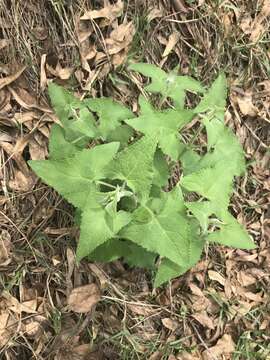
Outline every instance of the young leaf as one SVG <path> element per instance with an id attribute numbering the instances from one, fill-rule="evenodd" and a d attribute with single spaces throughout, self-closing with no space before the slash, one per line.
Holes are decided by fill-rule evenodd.
<path id="1" fill-rule="evenodd" d="M 53 187 L 72 204 L 77 207 L 84 208 L 86 204 L 89 206 L 96 204 L 95 200 L 98 196 L 97 189 L 93 182 L 93 181 L 101 179 L 105 177 L 105 167 L 114 157 L 119 147 L 119 143 L 109 143 L 111 144 L 100 145 L 90 150 L 86 149 L 79 152 L 72 157 L 59 160 L 52 160 L 30 161 L 28 162 L 31 167 L 40 178 L 49 185 Z"/>
<path id="2" fill-rule="evenodd" d="M 141 132 L 146 135 L 153 135 L 157 136 L 158 141 L 161 148 L 164 153 L 168 155 L 175 160 L 178 160 L 178 157 L 181 150 L 181 145 L 178 138 L 178 131 L 191 120 L 193 116 L 193 112 L 189 110 L 175 110 L 171 109 L 164 111 L 158 111 L 153 108 L 142 96 L 139 101 L 140 101 L 141 115 L 134 119 L 126 120 L 125 122 L 136 130 Z"/>
<path id="3" fill-rule="evenodd" d="M 177 76 L 175 72 L 167 73 L 155 65 L 140 63 L 129 65 L 129 69 L 140 73 L 143 75 L 151 78 L 151 84 L 145 87 L 146 90 L 153 93 L 158 93 L 162 94 L 165 98 L 168 97 L 172 99 L 176 108 L 181 109 L 184 107 L 185 97 L 185 93 L 188 89 L 190 91 L 203 93 L 204 89 L 199 82 L 192 78 L 188 76 Z"/>
<path id="4" fill-rule="evenodd" d="M 212 84 L 208 91 L 205 94 L 201 101 L 198 105 L 194 110 L 196 113 L 200 113 L 209 111 L 213 111 L 217 114 L 218 114 L 219 119 L 223 121 L 223 116 L 226 104 L 227 92 L 227 85 L 226 78 L 223 72 L 217 78 Z"/>
<path id="5" fill-rule="evenodd" d="M 225 223 L 220 225 L 220 230 L 217 230 L 209 234 L 206 240 L 210 242 L 218 243 L 224 245 L 242 249 L 254 249 L 255 245 L 251 238 L 247 232 L 237 221 L 229 212 L 224 212 L 220 219 Z"/>
<path id="6" fill-rule="evenodd" d="M 92 253 L 96 248 L 104 243 L 113 237 L 118 233 L 121 228 L 128 224 L 131 219 L 131 215 L 123 211 L 118 212 L 113 220 L 113 229 L 108 225 L 107 218 L 107 214 L 105 210 L 101 207 L 95 209 L 87 208 L 83 211 L 81 220 L 80 233 L 80 237 L 76 255 L 78 261 Z"/>
<path id="7" fill-rule="evenodd" d="M 117 129 L 121 125 L 121 121 L 134 117 L 133 113 L 129 109 L 118 103 L 109 98 L 98 98 L 94 99 L 87 99 L 83 101 L 91 111 L 97 113 L 99 117 L 98 125 L 97 127 L 98 133 L 103 139 L 107 139 L 113 131 Z"/>
<path id="8" fill-rule="evenodd" d="M 70 116 L 73 115 L 73 110 L 81 108 L 82 105 L 79 99 L 77 98 L 63 87 L 60 86 L 54 83 L 50 83 L 48 87 L 48 90 L 51 102 L 54 109 L 57 115 L 64 126 L 66 126 L 67 123 Z"/>
<path id="9" fill-rule="evenodd" d="M 215 212 L 215 208 L 211 202 L 209 201 L 204 201 L 200 202 L 186 202 L 185 205 L 187 209 L 191 211 L 194 216 L 199 222 L 204 234 L 207 231 L 209 223 L 209 217 Z"/>
<path id="10" fill-rule="evenodd" d="M 140 199 L 148 199 L 151 187 L 153 175 L 153 162 L 154 154 L 156 149 L 157 141 L 155 137 L 145 136 L 127 148 L 118 153 L 114 161 L 109 164 L 107 168 L 107 177 L 114 179 L 119 179 L 125 181 L 130 188 L 138 195 Z"/>
<path id="11" fill-rule="evenodd" d="M 70 142 L 76 142 L 77 145 L 81 145 L 82 149 L 87 143 L 89 138 L 93 138 L 95 136 L 94 121 L 92 114 L 88 111 L 81 101 L 65 89 L 53 83 L 50 83 L 48 89 L 51 102 L 55 111 L 63 126 L 65 131 L 65 135 L 66 139 Z M 79 117 L 77 114 L 77 110 L 79 110 Z"/>

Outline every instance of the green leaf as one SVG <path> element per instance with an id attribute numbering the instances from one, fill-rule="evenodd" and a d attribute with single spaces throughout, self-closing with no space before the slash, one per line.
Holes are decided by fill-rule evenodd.
<path id="1" fill-rule="evenodd" d="M 184 106 L 185 99 L 185 95 L 186 91 L 199 92 L 203 93 L 204 89 L 199 82 L 192 78 L 188 76 L 177 76 L 175 72 L 167 73 L 158 67 L 151 64 L 137 63 L 129 66 L 129 69 L 140 73 L 143 75 L 151 78 L 151 84 L 145 87 L 146 90 L 152 93 L 158 93 L 162 94 L 165 98 L 168 97 L 172 99 L 174 103 L 175 107 L 182 109 Z"/>
<path id="2" fill-rule="evenodd" d="M 172 159 L 177 160 L 182 149 L 181 145 L 178 138 L 178 131 L 191 120 L 193 116 L 193 112 L 189 110 L 183 110 L 179 111 L 171 109 L 164 111 L 158 111 L 153 108 L 143 97 L 140 97 L 140 101 L 141 115 L 134 119 L 126 120 L 125 122 L 136 130 L 141 132 L 146 135 L 155 135 L 163 152 L 171 157 Z"/>
<path id="3" fill-rule="evenodd" d="M 215 208 L 211 202 L 207 201 L 204 201 L 200 202 L 186 202 L 185 205 L 187 209 L 191 211 L 194 216 L 199 222 L 201 227 L 202 227 L 203 233 L 206 233 L 209 223 L 209 217 L 214 214 L 215 210 Z"/>
<path id="4" fill-rule="evenodd" d="M 51 129 L 49 144 L 49 149 L 50 159 L 58 160 L 73 157 L 80 149 L 73 144 L 69 142 L 65 139 L 65 132 L 63 128 L 59 125 L 58 124 L 54 124 Z"/>
<path id="5" fill-rule="evenodd" d="M 87 208 L 83 211 L 81 220 L 80 233 L 80 237 L 76 255 L 78 261 L 92 253 L 96 248 L 104 243 L 113 237 L 118 233 L 121 228 L 128 224 L 131 219 L 131 215 L 122 211 L 116 214 L 113 220 L 113 229 L 108 224 L 107 219 L 108 215 L 104 209 L 100 207 L 95 209 Z"/>
<path id="6" fill-rule="evenodd" d="M 165 204 L 158 215 L 152 209 L 148 208 L 148 212 L 153 216 L 147 218 L 147 222 L 140 222 L 136 221 L 136 218 L 120 232 L 120 236 L 136 243 L 151 252 L 157 253 L 161 256 L 166 257 L 181 266 L 184 266 L 189 261 L 190 253 L 190 244 L 191 240 L 190 233 L 190 224 L 187 219 L 183 214 L 185 207 L 180 195 L 180 189 L 176 189 L 166 194 Z"/>
<path id="7" fill-rule="evenodd" d="M 210 111 L 214 112 L 218 117 L 219 119 L 223 121 L 223 117 L 225 109 L 227 96 L 227 84 L 225 74 L 221 73 L 213 83 L 202 99 L 198 105 L 194 110 L 196 113 L 200 113 Z"/>
<path id="8" fill-rule="evenodd" d="M 200 195 L 212 201 L 216 208 L 227 209 L 232 191 L 232 176 L 228 170 L 228 166 L 222 163 L 212 167 L 206 168 L 185 176 L 182 178 L 180 182 L 183 187 L 189 191 L 196 192 Z"/>
<path id="9" fill-rule="evenodd" d="M 160 149 L 157 149 L 154 156 L 154 171 L 153 184 L 158 185 L 156 186 L 162 187 L 167 185 L 170 174 L 169 173 L 169 167 L 167 163 L 164 155 Z"/>
<path id="10" fill-rule="evenodd" d="M 65 138 L 70 142 L 75 143 L 82 148 L 86 145 L 89 139 L 95 137 L 95 132 L 94 119 L 92 115 L 81 101 L 64 88 L 53 83 L 50 83 L 48 89 L 51 102 L 56 114 L 61 122 L 64 128 L 65 134 Z"/>
<path id="11" fill-rule="evenodd" d="M 154 287 L 157 288 L 162 284 L 170 280 L 183 274 L 187 271 L 193 266 L 200 260 L 203 248 L 205 242 L 202 238 L 198 236 L 198 228 L 196 223 L 191 222 L 189 227 L 190 231 L 189 237 L 190 236 L 188 256 L 187 256 L 185 264 L 181 265 L 175 263 L 166 258 L 162 259 L 157 272 L 154 283 Z"/>
<path id="12" fill-rule="evenodd" d="M 223 163 L 227 171 L 233 176 L 239 176 L 244 173 L 245 169 L 245 161 L 244 152 L 241 145 L 236 137 L 231 130 L 224 125 L 220 120 L 216 119 L 209 120 L 205 118 L 204 122 L 207 131 L 208 147 L 209 152 L 204 156 L 203 156 L 198 164 L 200 168 L 203 168 L 213 166 L 217 164 Z M 209 150 L 213 149 L 213 151 Z"/>
<path id="13" fill-rule="evenodd" d="M 217 243 L 224 245 L 242 249 L 254 249 L 256 246 L 247 232 L 237 221 L 229 212 L 226 212 L 220 217 L 224 224 L 220 224 L 220 230 L 217 230 L 209 234 L 206 241 Z"/>
<path id="14" fill-rule="evenodd" d="M 145 268 L 151 269 L 154 268 L 155 261 L 157 257 L 157 255 L 152 252 L 146 251 L 143 247 L 139 246 L 134 243 L 130 242 L 128 242 L 128 250 L 124 255 L 123 253 L 124 261 L 130 266 Z"/>
<path id="15" fill-rule="evenodd" d="M 88 257 L 89 261 L 107 262 L 111 262 L 116 260 L 120 258 L 124 258 L 124 260 L 128 265 L 133 266 L 145 268 L 149 268 L 150 269 L 154 267 L 155 260 L 157 256 L 156 254 L 145 251 L 145 249 L 129 241 L 116 239 L 111 239 L 106 242 L 95 249 Z"/>
<path id="16" fill-rule="evenodd" d="M 48 87 L 48 90 L 51 102 L 54 109 L 58 117 L 65 127 L 67 123 L 70 116 L 73 116 L 73 110 L 76 109 L 81 108 L 81 103 L 79 99 L 77 98 L 63 87 L 58 85 L 54 83 L 50 83 Z"/>
<path id="17" fill-rule="evenodd" d="M 130 118 L 134 117 L 133 113 L 129 109 L 118 103 L 109 98 L 98 98 L 94 99 L 87 99 L 83 101 L 91 111 L 97 113 L 99 117 L 97 129 L 99 134 L 103 139 L 107 139 L 111 134 L 113 132 L 120 126 L 122 121 Z"/>
<path id="18" fill-rule="evenodd" d="M 119 179 L 125 181 L 130 188 L 138 195 L 140 199 L 148 199 L 151 187 L 153 175 L 153 160 L 156 147 L 157 141 L 154 137 L 150 137 L 145 136 L 127 148 L 118 153 L 114 161 L 111 162 L 107 168 L 107 177 L 114 179 Z"/>
<path id="19" fill-rule="evenodd" d="M 97 188 L 93 182 L 105 177 L 105 167 L 114 157 L 119 147 L 119 143 L 111 143 L 109 144 L 101 145 L 97 146 L 92 149 L 85 149 L 76 154 L 72 157 L 58 160 L 52 160 L 30 161 L 28 163 L 35 172 L 44 182 L 53 187 L 72 204 L 77 207 L 83 208 L 92 204 L 96 206 L 98 195 Z"/>
<path id="20" fill-rule="evenodd" d="M 190 148 L 186 146 L 182 152 L 180 156 L 180 160 L 183 170 L 184 175 L 186 175 L 190 174 L 199 169 L 200 169 L 200 166 L 199 166 L 201 158 L 200 155 Z"/>
<path id="21" fill-rule="evenodd" d="M 109 142 L 120 142 L 121 146 L 121 149 L 127 146 L 128 142 L 133 135 L 134 133 L 134 129 L 129 126 L 124 124 L 119 126 L 108 135 L 106 140 Z"/>

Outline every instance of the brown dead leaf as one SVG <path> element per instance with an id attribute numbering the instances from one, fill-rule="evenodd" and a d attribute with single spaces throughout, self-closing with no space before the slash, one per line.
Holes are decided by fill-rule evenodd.
<path id="1" fill-rule="evenodd" d="M 119 26 L 111 32 L 110 36 L 111 37 L 105 40 L 105 41 L 107 48 L 108 53 L 111 55 L 117 54 L 118 53 L 122 50 L 127 48 L 130 44 L 132 42 L 135 31 L 135 28 L 132 22 L 128 22 L 130 23 L 124 23 Z"/>
<path id="2" fill-rule="evenodd" d="M 237 278 L 240 284 L 245 287 L 256 283 L 257 281 L 256 277 L 253 276 L 249 274 L 245 271 L 242 270 L 242 271 L 237 272 Z"/>
<path id="3" fill-rule="evenodd" d="M 162 321 L 163 326 L 172 331 L 174 331 L 178 328 L 179 324 L 178 322 L 169 318 L 164 318 L 160 321 Z"/>
<path id="4" fill-rule="evenodd" d="M 45 54 L 44 53 L 41 57 L 40 70 L 40 90 L 43 91 L 44 91 L 47 85 L 47 78 L 45 66 L 46 66 L 46 59 L 47 55 Z"/>
<path id="5" fill-rule="evenodd" d="M 55 69 L 51 66 L 48 64 L 46 64 L 46 67 L 51 74 L 56 77 L 61 79 L 62 80 L 68 80 L 73 73 L 74 69 L 72 67 L 68 67 L 64 68 L 61 66 L 59 62 L 58 62 Z"/>
<path id="6" fill-rule="evenodd" d="M 26 90 L 23 88 L 16 88 L 16 89 L 10 86 L 8 88 L 12 95 L 19 105 L 28 110 L 33 109 L 37 109 L 47 113 L 52 113 L 52 110 L 46 106 L 39 105 L 36 98 Z"/>
<path id="7" fill-rule="evenodd" d="M 1 39 L 0 42 L 0 50 L 5 49 L 3 48 L 7 47 L 8 43 L 9 42 L 5 39 Z"/>
<path id="8" fill-rule="evenodd" d="M 251 29 L 252 19 L 250 15 L 246 15 L 248 16 L 243 17 L 239 24 L 240 29 L 242 30 L 244 34 L 249 35 L 251 33 Z"/>
<path id="9" fill-rule="evenodd" d="M 0 266 L 4 266 L 8 265 L 11 261 L 11 239 L 10 235 L 7 231 L 3 229 L 1 232 L 0 239 Z"/>
<path id="10" fill-rule="evenodd" d="M 8 187 L 13 190 L 15 191 L 22 192 L 26 192 L 32 189 L 34 184 L 33 178 L 29 175 L 25 175 L 22 171 L 15 169 L 14 170 L 14 174 L 13 178 L 8 181 Z"/>
<path id="11" fill-rule="evenodd" d="M 148 13 L 147 18 L 148 22 L 150 22 L 155 19 L 158 18 L 160 18 L 164 16 L 164 12 L 161 9 L 157 8 L 152 8 Z"/>
<path id="12" fill-rule="evenodd" d="M 200 324 L 212 330 L 215 328 L 215 325 L 213 321 L 208 315 L 206 311 L 201 311 L 201 312 L 193 314 L 192 317 L 197 320 Z"/>
<path id="13" fill-rule="evenodd" d="M 179 32 L 173 32 L 169 37 L 168 41 L 166 45 L 166 47 L 162 55 L 162 57 L 167 57 L 174 48 L 179 40 Z"/>
<path id="14" fill-rule="evenodd" d="M 238 94 L 237 95 L 236 94 L 234 98 L 238 104 L 239 108 L 243 115 L 248 115 L 253 117 L 257 115 L 258 111 L 258 110 L 253 103 L 252 98 L 252 91 L 248 90 L 243 94 L 245 95 L 242 96 Z"/>
<path id="15" fill-rule="evenodd" d="M 30 139 L 29 144 L 29 151 L 31 160 L 44 160 L 48 154 L 47 149 L 45 144 L 41 145 L 34 139 Z"/>
<path id="16" fill-rule="evenodd" d="M 209 278 L 212 280 L 216 281 L 223 286 L 225 285 L 225 279 L 222 275 L 215 271 L 211 270 L 209 270 L 208 273 Z"/>
<path id="17" fill-rule="evenodd" d="M 224 334 L 222 338 L 219 339 L 216 345 L 203 352 L 203 359 L 205 360 L 209 360 L 209 358 L 218 357 L 226 355 L 231 355 L 235 350 L 235 345 L 232 339 L 231 335 L 225 334 Z"/>
<path id="18" fill-rule="evenodd" d="M 0 79 L 0 90 L 6 86 L 10 84 L 20 77 L 21 74 L 25 71 L 26 67 L 27 66 L 24 66 L 19 70 L 15 73 L 16 74 L 10 75 Z"/>
<path id="19" fill-rule="evenodd" d="M 153 314 L 154 312 L 154 311 L 151 307 L 142 305 L 132 304 L 128 304 L 128 307 L 134 314 L 144 316 L 149 316 Z"/>
<path id="20" fill-rule="evenodd" d="M 68 305 L 68 308 L 72 311 L 79 313 L 83 313 L 90 312 L 94 305 L 100 300 L 101 296 L 100 291 L 97 285 L 95 284 L 89 284 L 87 285 L 81 286 L 73 289 L 70 294 L 67 301 Z"/>
<path id="21" fill-rule="evenodd" d="M 265 31 L 265 25 L 262 23 L 258 22 L 255 20 L 257 22 L 254 22 L 252 28 L 251 27 L 250 37 L 250 41 L 255 43 L 260 40 Z"/>
<path id="22" fill-rule="evenodd" d="M 122 15 L 124 7 L 124 4 L 122 0 L 118 0 L 117 3 L 113 4 L 109 4 L 103 8 L 99 10 L 94 10 L 88 11 L 79 19 L 84 20 L 90 20 L 102 18 L 105 18 L 111 23 L 118 17 Z"/>

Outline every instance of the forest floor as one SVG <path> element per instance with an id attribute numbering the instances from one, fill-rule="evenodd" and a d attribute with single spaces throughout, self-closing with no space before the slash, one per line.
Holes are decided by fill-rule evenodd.
<path id="1" fill-rule="evenodd" d="M 0 260 L 0 358 L 8 360 L 48 359 L 59 360 L 93 359 L 148 360 L 169 360 L 270 359 L 270 151 L 270 0 L 242 0 L 117 0 L 74 0 L 20 1 L 0 0 Z M 225 72 L 230 86 L 225 120 L 237 135 L 245 150 L 248 167 L 246 175 L 237 180 L 231 210 L 253 238 L 257 246 L 256 250 L 246 251 L 219 246 L 211 246 L 206 249 L 200 262 L 186 274 L 157 289 L 152 289 L 151 274 L 141 269 L 128 268 L 118 261 L 106 265 L 83 262 L 78 266 L 74 263 L 78 232 L 73 223 L 73 209 L 57 193 L 37 179 L 27 165 L 27 160 L 44 159 L 48 154 L 48 140 L 51 126 L 57 119 L 51 108 L 47 94 L 48 81 L 54 81 L 70 89 L 80 96 L 109 96 L 136 109 L 136 100 L 145 79 L 126 71 L 129 61 L 142 61 L 158 65 L 165 70 L 171 70 L 178 66 L 181 74 L 188 74 L 209 85 L 221 70 Z M 91 312 L 83 313 L 68 306 L 68 301 L 75 288 L 96 282 L 101 290 L 101 298 Z"/>

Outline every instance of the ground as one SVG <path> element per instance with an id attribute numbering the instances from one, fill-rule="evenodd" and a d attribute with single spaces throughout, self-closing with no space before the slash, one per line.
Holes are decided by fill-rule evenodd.
<path id="1" fill-rule="evenodd" d="M 104 1 L 76 0 L 18 1 L 0 0 L 0 158 L 1 164 L 0 221 L 0 276 L 1 286 L 0 309 L 0 359 L 122 359 L 172 360 L 207 359 L 270 359 L 270 214 L 269 210 L 270 192 L 269 172 L 270 98 L 270 5 L 269 0 L 246 1 L 242 0 L 156 0 Z M 248 167 L 246 175 L 237 180 L 231 210 L 240 222 L 245 225 L 257 246 L 255 250 L 245 251 L 219 246 L 206 247 L 202 260 L 186 274 L 153 291 L 150 273 L 140 269 L 128 268 L 119 261 L 107 265 L 82 262 L 78 267 L 74 261 L 78 231 L 73 222 L 73 209 L 54 191 L 39 181 L 27 166 L 27 159 L 44 159 L 48 153 L 48 139 L 51 125 L 58 121 L 51 108 L 47 95 L 48 81 L 54 81 L 70 89 L 79 96 L 110 96 L 137 110 L 137 94 L 142 91 L 143 77 L 128 73 L 127 64 L 132 61 L 144 61 L 172 71 L 178 65 L 180 73 L 192 75 L 208 86 L 221 70 L 226 74 L 230 88 L 225 121 L 237 135 L 245 150 Z M 93 289 L 101 289 L 101 300 L 88 312 L 82 312 L 83 300 L 78 305 L 74 289 L 87 284 L 93 301 Z"/>

